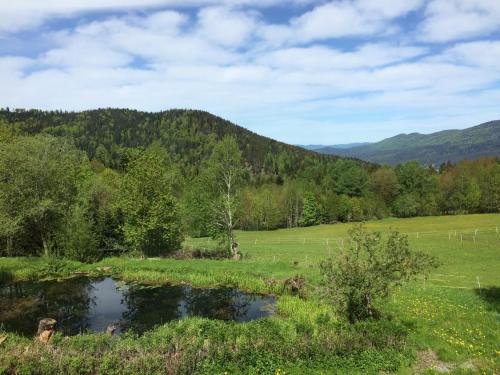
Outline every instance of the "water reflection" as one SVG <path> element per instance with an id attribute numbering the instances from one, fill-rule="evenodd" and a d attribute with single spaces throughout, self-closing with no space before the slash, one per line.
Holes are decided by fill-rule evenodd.
<path id="1" fill-rule="evenodd" d="M 183 286 L 168 285 L 152 287 L 153 286 L 128 285 L 109 278 L 102 279 L 76 278 L 59 282 L 55 281 L 11 284 L 0 288 L 0 323 L 5 330 L 18 332 L 23 335 L 30 336 L 35 334 L 38 322 L 41 318 L 52 317 L 58 320 L 58 328 L 64 335 L 73 335 L 84 331 L 103 332 L 109 324 L 116 324 L 119 331 L 130 330 L 141 333 L 159 324 L 189 316 L 199 316 L 216 319 L 244 322 L 273 314 L 274 297 L 247 294 L 233 288 L 199 289 Z"/>

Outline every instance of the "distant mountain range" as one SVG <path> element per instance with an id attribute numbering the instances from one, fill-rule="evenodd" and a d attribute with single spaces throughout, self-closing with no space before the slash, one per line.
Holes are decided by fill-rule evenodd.
<path id="1" fill-rule="evenodd" d="M 368 145 L 372 143 L 369 142 L 357 142 L 359 143 L 355 143 L 339 144 L 326 146 L 324 145 L 299 145 L 299 147 L 301 147 L 311 151 L 317 151 L 326 148 L 345 149 Z"/>
<path id="2" fill-rule="evenodd" d="M 375 143 L 328 146 L 311 145 L 302 147 L 321 153 L 326 154 L 357 158 L 371 162 L 394 165 L 405 161 L 414 160 L 426 165 L 438 165 L 447 161 L 456 162 L 465 159 L 475 159 L 486 156 L 500 156 L 500 119 L 484 123 L 480 125 L 461 130 L 447 130 L 429 134 L 412 133 L 408 134 L 400 134 Z"/>

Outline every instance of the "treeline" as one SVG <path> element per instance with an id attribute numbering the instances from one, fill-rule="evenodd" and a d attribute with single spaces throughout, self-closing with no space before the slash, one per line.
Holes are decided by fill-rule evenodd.
<path id="1" fill-rule="evenodd" d="M 0 255 L 52 255 L 87 261 L 95 260 L 107 254 L 130 253 L 151 256 L 162 255 L 180 249 L 184 236 L 211 236 L 220 240 L 221 248 L 227 255 L 232 255 L 233 229 L 262 230 L 340 222 L 357 221 L 394 216 L 400 217 L 500 211 L 500 162 L 497 157 L 443 165 L 436 170 L 411 161 L 394 167 L 377 166 L 349 159 L 328 159 L 278 143 L 278 154 L 273 154 L 266 138 L 261 137 L 265 157 L 252 151 L 254 139 L 245 146 L 232 134 L 220 137 L 207 133 L 210 149 L 200 140 L 200 146 L 185 146 L 186 157 L 181 148 L 174 150 L 163 141 L 154 139 L 145 146 L 111 144 L 111 148 L 121 148 L 120 157 L 108 159 L 105 153 L 92 153 L 84 147 L 100 137 L 96 135 L 82 138 L 77 134 L 87 134 L 88 126 L 62 124 L 42 126 L 31 116 L 23 120 L 12 120 L 27 112 L 10 112 L 12 121 L 0 120 Z M 63 127 L 67 130 L 55 135 L 54 129 Z M 141 130 L 145 135 L 152 130 L 145 126 Z M 61 114 L 66 119 L 80 114 Z M 48 112 L 34 112 L 43 118 Z M 95 125 L 96 134 L 100 133 L 100 125 Z M 115 132 L 120 133 L 124 128 L 117 126 Z M 49 118 L 56 117 L 57 112 L 51 112 Z M 263 164 L 257 167 L 250 160 Z M 181 128 L 187 132 L 192 125 Z"/>
<path id="2" fill-rule="evenodd" d="M 438 169 L 423 166 L 413 161 L 402 164 L 395 167 L 382 166 L 372 172 L 367 171 L 349 160 L 339 160 L 333 163 L 325 175 L 314 179 L 294 179 L 285 181 L 282 185 L 268 184 L 244 187 L 240 194 L 241 228 L 256 230 L 340 222 L 359 221 L 384 218 L 390 216 L 401 217 L 496 212 L 500 212 L 500 164 L 498 158 L 484 158 L 473 161 L 463 161 L 456 164 L 444 164 Z"/>
<path id="3" fill-rule="evenodd" d="M 284 178 L 299 176 L 312 167 L 322 170 L 338 156 L 322 155 L 264 137 L 207 112 L 194 110 L 172 110 L 153 113 L 124 109 L 102 109 L 78 112 L 0 109 L 0 121 L 19 132 L 27 135 L 42 134 L 71 138 L 77 147 L 85 152 L 90 160 L 98 160 L 106 166 L 115 170 L 124 170 L 131 155 L 139 148 L 146 148 L 155 143 L 159 143 L 186 176 L 196 176 L 203 161 L 209 158 L 216 143 L 226 136 L 234 136 L 241 151 L 243 162 L 253 182 L 279 182 Z M 368 167 L 372 164 L 357 161 L 362 166 Z"/>

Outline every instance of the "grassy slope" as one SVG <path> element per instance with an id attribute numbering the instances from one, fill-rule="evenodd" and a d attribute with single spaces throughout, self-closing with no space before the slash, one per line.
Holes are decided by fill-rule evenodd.
<path id="1" fill-rule="evenodd" d="M 421 280 L 410 284 L 397 291 L 393 297 L 380 308 L 409 330 L 408 347 L 415 349 L 431 348 L 437 352 L 441 360 L 461 364 L 484 367 L 487 374 L 499 367 L 498 358 L 499 354 L 498 289 L 500 285 L 500 233 L 500 215 L 479 215 L 380 220 L 368 223 L 368 229 L 387 231 L 392 228 L 408 233 L 411 245 L 415 248 L 427 251 L 438 256 L 444 264 L 425 282 Z M 347 231 L 350 225 L 340 224 L 267 232 L 238 232 L 237 237 L 241 250 L 249 255 L 241 262 L 200 260 L 142 260 L 104 259 L 100 265 L 113 265 L 113 272 L 128 280 L 156 282 L 186 282 L 201 286 L 222 284 L 233 285 L 252 291 L 282 293 L 282 283 L 284 279 L 298 273 L 304 274 L 310 284 L 310 292 L 314 297 L 314 290 L 319 281 L 318 263 L 329 254 L 335 255 L 343 244 L 347 244 Z M 333 334 L 335 327 L 318 323 L 325 316 L 334 316 L 329 307 L 313 297 L 308 303 L 294 297 L 283 296 L 279 300 L 277 317 L 247 325 L 227 325 L 227 334 L 256 339 L 255 332 L 260 332 L 258 337 L 266 336 L 264 347 L 259 349 L 273 358 L 268 367 L 270 374 L 274 365 L 283 365 L 293 373 L 336 370 L 345 371 L 375 372 L 384 368 L 388 370 L 408 366 L 398 353 L 387 354 L 381 349 L 367 359 L 365 351 L 346 362 L 332 360 L 331 356 L 304 362 L 301 356 L 304 350 L 300 343 L 320 352 L 322 347 L 335 340 L 329 336 L 325 342 L 320 340 L 321 334 Z M 2 258 L 0 263 L 5 272 L 16 278 L 36 278 L 48 271 L 44 260 L 8 259 Z M 212 340 L 224 324 L 195 319 L 191 322 L 174 323 L 150 335 L 172 334 L 172 330 L 192 329 L 206 325 L 207 340 Z M 96 265 L 82 265 L 67 262 L 62 268 L 52 267 L 53 272 L 63 274 L 75 269 L 95 271 Z M 253 360 L 257 349 L 252 348 L 249 353 L 251 365 L 232 362 L 234 372 L 243 371 L 250 373 L 255 370 Z M 210 247 L 214 244 L 205 239 L 188 239 L 187 246 Z M 295 360 L 283 363 L 278 351 L 283 349 Z M 64 345 L 75 345 L 84 338 L 68 338 Z M 483 290 L 477 291 L 477 276 Z M 132 346 L 137 345 L 137 339 L 129 339 Z M 274 335 L 281 336 L 276 343 Z M 292 264 L 298 260 L 298 267 Z M 367 360 L 371 367 L 366 367 Z"/>
<path id="2" fill-rule="evenodd" d="M 464 159 L 475 159 L 482 156 L 500 156 L 500 121 L 492 121 L 477 126 L 462 130 L 449 130 L 428 134 L 413 133 L 409 134 L 401 134 L 366 146 L 344 149 L 327 148 L 316 150 L 318 152 L 337 155 L 355 157 L 365 160 L 380 163 L 394 164 L 409 160 L 416 160 L 425 164 L 434 164 L 438 165 L 449 160 L 455 162 Z"/>

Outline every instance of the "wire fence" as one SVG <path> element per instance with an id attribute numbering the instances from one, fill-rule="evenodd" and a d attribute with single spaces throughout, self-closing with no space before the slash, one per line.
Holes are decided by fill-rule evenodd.
<path id="1" fill-rule="evenodd" d="M 335 246 L 343 247 L 349 240 L 348 236 L 324 236 L 312 237 L 296 235 L 287 235 L 283 237 L 278 237 L 270 235 L 266 232 L 262 232 L 265 236 L 252 236 L 250 232 L 244 232 L 239 235 L 240 241 L 247 246 L 257 245 L 259 246 L 283 244 L 293 244 Z M 402 232 L 400 233 L 407 235 L 410 240 L 417 240 L 423 238 L 439 238 L 451 240 L 468 241 L 474 242 L 481 239 L 481 235 L 490 234 L 495 234 L 500 237 L 500 227 L 481 227 L 483 228 L 463 229 L 453 229 L 442 231 L 424 231 Z M 195 238 L 186 240 L 186 245 L 194 245 L 211 244 L 215 243 L 211 238 Z"/>

